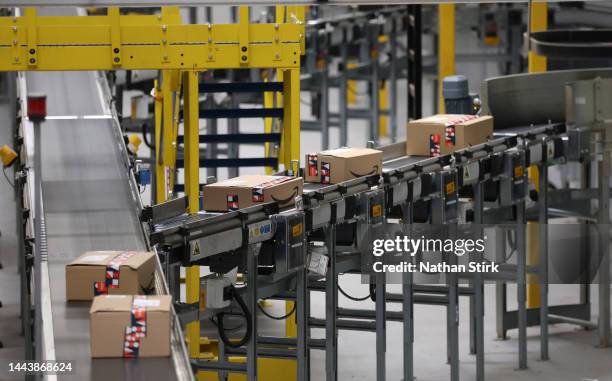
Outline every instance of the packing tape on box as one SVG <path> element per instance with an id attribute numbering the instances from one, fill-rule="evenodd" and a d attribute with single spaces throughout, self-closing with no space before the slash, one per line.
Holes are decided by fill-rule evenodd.
<path id="1" fill-rule="evenodd" d="M 455 125 L 453 124 L 446 124 L 445 129 L 445 144 L 448 146 L 454 146 L 456 141 L 455 136 Z"/>
<path id="2" fill-rule="evenodd" d="M 440 156 L 440 142 L 441 138 L 439 134 L 430 134 L 430 140 L 429 138 L 430 144 L 430 155 L 431 157 L 435 157 Z"/>
<path id="3" fill-rule="evenodd" d="M 316 154 L 308 154 L 307 157 L 307 162 L 308 160 L 307 167 L 309 176 L 313 176 L 314 177 L 318 176 L 318 155 Z"/>
<path id="4" fill-rule="evenodd" d="M 234 211 L 239 209 L 239 204 L 238 195 L 234 194 L 228 194 L 227 197 L 227 207 L 228 211 Z"/>
<path id="5" fill-rule="evenodd" d="M 108 294 L 108 290 L 114 288 L 119 288 L 120 272 L 120 267 L 128 261 L 132 256 L 136 255 L 136 252 L 122 252 L 110 261 L 106 267 L 105 276 L 105 280 L 101 282 L 99 281 L 94 283 L 93 287 L 95 296 Z"/>
<path id="6" fill-rule="evenodd" d="M 125 328 L 123 355 L 124 358 L 134 358 L 139 356 L 139 351 L 141 347 L 141 341 L 146 335 L 146 296 L 134 296 L 130 313 L 130 325 Z"/>
<path id="7" fill-rule="evenodd" d="M 321 162 L 321 183 L 324 184 L 330 184 L 331 172 L 330 164 L 325 162 Z"/>

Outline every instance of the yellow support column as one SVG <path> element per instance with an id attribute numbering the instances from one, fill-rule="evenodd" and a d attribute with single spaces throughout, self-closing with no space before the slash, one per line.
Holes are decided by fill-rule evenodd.
<path id="1" fill-rule="evenodd" d="M 546 1 L 542 2 L 533 2 L 529 10 L 530 14 L 529 20 L 531 32 L 543 31 L 547 29 L 547 21 L 548 7 Z M 537 222 L 529 221 L 527 228 L 528 248 L 527 261 L 527 265 L 533 266 L 537 266 L 539 262 L 539 227 Z M 537 308 L 540 304 L 540 286 L 536 275 L 527 274 L 527 308 Z M 528 71 L 531 73 L 547 71 L 547 57 L 538 55 L 531 51 L 528 51 Z M 529 181 L 535 185 L 537 193 L 539 190 L 539 172 L 537 166 L 532 165 L 528 169 L 528 175 Z"/>
<path id="2" fill-rule="evenodd" d="M 185 193 L 188 198 L 189 208 L 189 213 L 197 213 L 199 210 L 199 110 L 198 87 L 198 72 L 194 71 L 183 72 L 184 104 L 184 148 L 185 166 L 184 170 L 185 176 Z M 186 269 L 186 303 L 191 304 L 199 303 L 200 287 L 200 266 L 191 266 Z M 189 353 L 192 358 L 200 358 L 200 321 L 195 321 L 187 324 L 187 336 Z"/>
<path id="3" fill-rule="evenodd" d="M 444 113 L 445 109 L 442 91 L 442 81 L 447 76 L 454 75 L 456 70 L 455 67 L 455 4 L 438 4 L 439 22 L 438 60 L 438 96 L 439 102 L 438 109 L 440 113 Z"/>
<path id="4" fill-rule="evenodd" d="M 283 120 L 283 128 L 284 152 L 283 163 L 286 169 L 291 169 L 291 160 L 300 160 L 300 82 L 299 69 L 290 69 L 284 71 L 283 78 L 284 85 L 283 100 L 283 107 L 284 111 Z"/>
<path id="5" fill-rule="evenodd" d="M 275 96 L 274 92 L 264 92 L 263 97 L 264 108 L 270 108 L 274 107 L 274 100 Z M 273 118 L 264 118 L 264 133 L 268 134 L 272 133 L 273 125 Z M 265 156 L 270 158 L 273 154 L 273 148 L 272 144 L 267 142 L 265 145 Z M 265 171 L 267 175 L 272 175 L 274 171 L 273 167 L 267 166 L 269 167 L 265 167 Z M 267 82 L 268 80 L 266 77 L 265 81 Z"/>
<path id="6" fill-rule="evenodd" d="M 158 81 L 155 81 L 154 85 L 155 89 L 154 96 L 154 107 L 155 129 L 155 162 L 156 198 L 155 202 L 158 203 L 165 201 L 167 193 L 166 186 L 164 164 L 163 166 L 162 144 L 161 146 L 162 138 L 162 129 L 163 101 L 162 90 Z"/>
<path id="7" fill-rule="evenodd" d="M 385 81 L 381 81 L 383 85 L 379 87 L 379 107 L 381 111 L 388 111 L 388 83 Z M 388 126 L 387 122 L 389 117 L 385 115 L 381 115 L 379 118 L 379 137 L 388 137 Z"/>

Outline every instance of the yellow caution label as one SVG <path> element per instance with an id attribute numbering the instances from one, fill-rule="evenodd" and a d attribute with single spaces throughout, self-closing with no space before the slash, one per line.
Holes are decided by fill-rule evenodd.
<path id="1" fill-rule="evenodd" d="M 455 186 L 455 182 L 453 181 L 446 184 L 446 194 L 448 195 L 454 193 L 456 188 Z"/>
<path id="2" fill-rule="evenodd" d="M 515 178 L 522 177 L 524 174 L 524 168 L 521 166 L 516 166 L 514 169 L 514 176 Z"/>
<path id="3" fill-rule="evenodd" d="M 293 226 L 292 229 L 292 236 L 295 237 L 302 235 L 303 231 L 303 223 L 299 223 L 299 224 Z"/>
<path id="4" fill-rule="evenodd" d="M 378 217 L 382 216 L 382 205 L 380 204 L 376 204 L 372 206 L 372 217 Z"/>

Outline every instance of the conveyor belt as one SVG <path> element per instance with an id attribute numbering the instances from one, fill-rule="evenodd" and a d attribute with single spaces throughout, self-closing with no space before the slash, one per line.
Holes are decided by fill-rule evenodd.
<path id="1" fill-rule="evenodd" d="M 94 360 L 90 358 L 89 303 L 65 303 L 65 265 L 86 250 L 145 250 L 146 246 L 138 222 L 127 179 L 127 172 L 121 161 L 119 147 L 113 134 L 112 121 L 108 119 L 90 120 L 72 120 L 49 120 L 44 123 L 42 136 L 43 188 L 43 201 L 45 209 L 49 257 L 48 261 L 51 286 L 56 355 L 57 359 L 75 361 L 76 374 L 67 378 L 79 379 L 146 380 L 168 380 L 177 378 L 171 358 L 132 361 L 118 360 Z M 102 110 L 94 79 L 94 73 L 81 72 L 77 73 L 32 73 L 27 76 L 28 92 L 47 93 L 49 115 L 102 115 Z"/>
<path id="2" fill-rule="evenodd" d="M 146 250 L 147 246 L 138 217 L 138 205 L 130 188 L 124 148 L 118 137 L 115 122 L 102 105 L 97 76 L 95 72 L 68 72 L 38 73 L 27 73 L 27 90 L 29 94 L 42 93 L 47 95 L 47 112 L 50 117 L 42 126 L 42 186 L 48 249 L 48 263 L 56 359 L 73 361 L 74 374 L 58 378 L 85 380 L 191 380 L 193 376 L 178 329 L 172 329 L 172 357 L 164 358 L 127 360 L 121 359 L 91 359 L 90 346 L 89 303 L 67 303 L 65 299 L 65 266 L 84 251 L 93 250 Z M 165 286 L 161 273 L 156 271 L 156 291 L 164 293 Z M 54 119 L 53 116 L 77 116 L 77 119 Z"/>

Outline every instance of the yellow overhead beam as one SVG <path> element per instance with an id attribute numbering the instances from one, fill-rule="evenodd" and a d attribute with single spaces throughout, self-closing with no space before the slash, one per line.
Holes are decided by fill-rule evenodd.
<path id="1" fill-rule="evenodd" d="M 37 16 L 35 8 L 26 8 L 23 17 L 0 17 L 0 71 L 11 71 L 98 70 L 173 69 L 196 70 L 223 68 L 299 68 L 299 57 L 302 53 L 303 35 L 303 24 L 286 23 L 266 24 L 214 24 L 208 25 L 182 24 L 177 9 L 170 7 L 163 10 L 161 15 L 119 15 L 117 8 L 109 8 L 109 14 L 104 16 Z M 247 60 L 244 60 L 246 46 Z"/>

